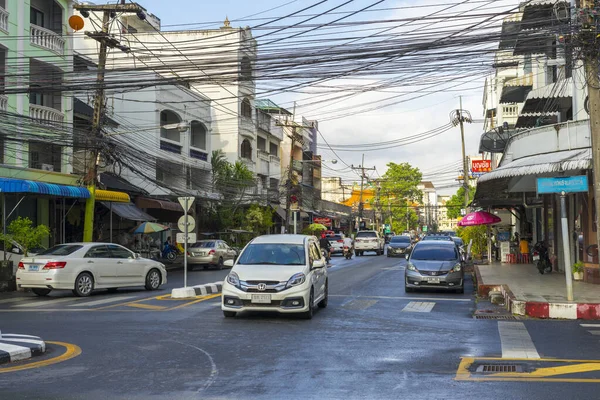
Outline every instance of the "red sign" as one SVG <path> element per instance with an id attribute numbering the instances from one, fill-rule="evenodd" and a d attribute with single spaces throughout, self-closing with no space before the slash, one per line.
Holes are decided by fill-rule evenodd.
<path id="1" fill-rule="evenodd" d="M 471 169 L 473 173 L 484 173 L 491 172 L 491 160 L 472 160 L 471 163 Z"/>
<path id="2" fill-rule="evenodd" d="M 330 227 L 332 222 L 331 219 L 332 218 L 325 218 L 317 217 L 313 219 L 313 222 L 317 224 L 321 224 Z"/>

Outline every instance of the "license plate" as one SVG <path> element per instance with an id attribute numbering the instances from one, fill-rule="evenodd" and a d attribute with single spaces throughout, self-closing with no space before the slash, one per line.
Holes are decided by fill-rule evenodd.
<path id="1" fill-rule="evenodd" d="M 537 261 L 541 258 L 539 256 L 533 256 L 533 261 Z"/>
<path id="2" fill-rule="evenodd" d="M 440 278 L 434 277 L 430 277 L 426 278 L 426 280 L 428 283 L 440 283 Z"/>
<path id="3" fill-rule="evenodd" d="M 265 294 L 258 294 L 256 295 L 252 295 L 251 301 L 252 303 L 265 304 L 270 304 L 271 302 L 271 295 Z"/>
<path id="4" fill-rule="evenodd" d="M 31 265 L 33 266 L 29 266 L 29 271 L 39 271 L 39 266 L 37 265 Z"/>

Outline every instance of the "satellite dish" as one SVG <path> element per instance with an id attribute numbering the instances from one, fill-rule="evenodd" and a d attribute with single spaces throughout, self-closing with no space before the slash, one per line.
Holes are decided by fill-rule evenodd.
<path id="1" fill-rule="evenodd" d="M 84 28 L 84 20 L 81 16 L 77 15 L 73 15 L 68 19 L 69 25 L 74 31 L 78 31 Z"/>

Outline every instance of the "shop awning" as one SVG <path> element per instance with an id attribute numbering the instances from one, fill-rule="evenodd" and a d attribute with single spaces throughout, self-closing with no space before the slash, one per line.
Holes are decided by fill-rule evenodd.
<path id="1" fill-rule="evenodd" d="M 95 192 L 95 199 L 98 201 L 114 202 L 121 203 L 130 203 L 130 196 L 126 193 L 114 191 L 105 190 L 97 189 Z"/>
<path id="2" fill-rule="evenodd" d="M 514 78 L 507 80 L 504 84 L 499 102 L 502 104 L 505 103 L 520 103 L 524 102 L 527 97 L 533 86 L 533 76 L 530 74 L 523 76 Z"/>
<path id="3" fill-rule="evenodd" d="M 530 128 L 554 124 L 558 123 L 559 115 L 557 112 L 546 112 L 542 113 L 523 113 L 519 115 L 515 124 L 515 128 Z"/>
<path id="4" fill-rule="evenodd" d="M 103 205 L 122 218 L 127 219 L 133 221 L 156 221 L 156 219 L 138 208 L 132 203 L 122 203 L 102 202 Z"/>
<path id="5" fill-rule="evenodd" d="M 78 198 L 89 198 L 90 194 L 87 188 L 55 184 L 35 181 L 4 178 L 0 178 L 0 193 L 32 193 L 59 197 Z"/>
<path id="6" fill-rule="evenodd" d="M 183 213 L 184 211 L 179 203 L 173 202 L 167 200 L 163 200 L 147 198 L 138 198 L 136 202 L 137 206 L 141 208 L 154 209 L 159 209 Z"/>
<path id="7" fill-rule="evenodd" d="M 557 173 L 567 171 L 571 171 L 591 169 L 592 163 L 592 157 L 590 148 L 562 151 L 525 157 L 519 159 L 508 163 L 486 174 L 479 178 L 478 184 L 488 182 L 497 179 L 507 178 L 530 175 L 540 175 L 548 173 Z"/>

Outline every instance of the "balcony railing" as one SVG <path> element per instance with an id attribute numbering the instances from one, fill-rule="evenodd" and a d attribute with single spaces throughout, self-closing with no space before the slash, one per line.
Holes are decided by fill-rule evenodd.
<path id="1" fill-rule="evenodd" d="M 0 7 L 0 30 L 7 32 L 8 32 L 8 18 L 9 14 L 4 8 Z"/>
<path id="2" fill-rule="evenodd" d="M 269 160 L 269 153 L 263 150 L 259 150 L 261 149 L 257 150 L 257 154 L 259 158 L 264 160 L 268 162 Z"/>
<path id="3" fill-rule="evenodd" d="M 31 104 L 29 106 L 29 116 L 36 121 L 41 124 L 50 125 L 55 124 L 59 124 L 63 123 L 64 119 L 64 114 L 56 109 L 39 105 Z"/>
<path id="4" fill-rule="evenodd" d="M 48 29 L 32 24 L 31 23 L 30 30 L 31 44 L 40 47 L 47 49 L 54 52 L 59 55 L 63 55 L 64 51 L 65 42 L 64 38 L 52 31 Z"/>
<path id="5" fill-rule="evenodd" d="M 8 97 L 5 95 L 0 95 L 0 111 L 7 111 L 8 101 Z"/>

